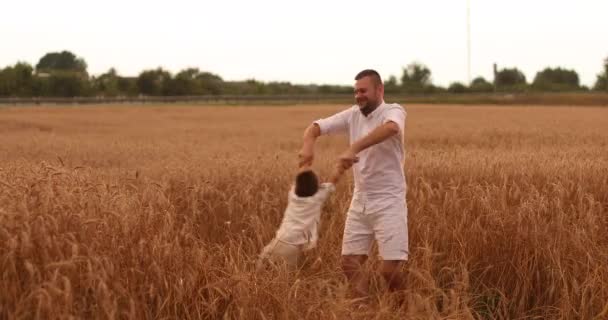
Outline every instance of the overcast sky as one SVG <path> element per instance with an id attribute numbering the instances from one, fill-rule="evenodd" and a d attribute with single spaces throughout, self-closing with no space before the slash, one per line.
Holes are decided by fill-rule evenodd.
<path id="1" fill-rule="evenodd" d="M 240 80 L 253 78 L 264 81 L 287 81 L 298 83 L 352 84 L 354 75 L 363 68 L 375 68 L 386 78 L 392 74 L 399 76 L 402 68 L 413 61 L 423 62 L 431 69 L 434 83 L 442 85 L 467 80 L 467 55 L 466 0 L 335 1 L 325 0 L 292 1 L 282 0 L 145 1 L 111 0 L 93 2 L 60 0 L 48 1 L 3 1 L 0 8 L 0 68 L 23 60 L 35 65 L 46 52 L 69 50 L 87 61 L 89 74 L 100 74 L 114 66 L 121 75 L 134 76 L 143 70 L 160 66 L 175 72 L 187 67 L 195 67 L 218 74 L 226 80 Z M 580 74 L 582 84 L 592 85 L 601 69 L 603 59 L 608 57 L 608 0 L 550 1 L 525 1 L 471 0 L 471 75 L 492 78 L 492 65 L 495 61 L 501 67 L 519 67 L 531 82 L 536 72 L 548 66 L 559 66 L 574 69 Z"/>

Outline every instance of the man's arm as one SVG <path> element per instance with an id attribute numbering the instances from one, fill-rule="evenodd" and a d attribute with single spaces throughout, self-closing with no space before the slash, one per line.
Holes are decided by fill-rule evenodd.
<path id="1" fill-rule="evenodd" d="M 393 121 L 389 121 L 375 129 L 366 136 L 358 140 L 349 147 L 354 151 L 355 154 L 360 152 L 391 137 L 392 136 L 399 133 L 399 128 L 397 124 Z"/>
<path id="2" fill-rule="evenodd" d="M 306 165 L 312 165 L 314 154 L 314 143 L 319 136 L 327 134 L 334 134 L 347 132 L 349 124 L 349 119 L 352 113 L 353 108 L 349 108 L 326 118 L 316 120 L 310 125 L 306 129 L 303 136 L 303 146 L 299 154 L 299 166 L 302 167 Z"/>
<path id="3" fill-rule="evenodd" d="M 393 136 L 399 133 L 399 126 L 394 121 L 390 121 L 378 127 L 364 137 L 356 141 L 339 157 L 339 161 L 341 162 L 344 169 L 350 168 L 358 159 L 356 155 L 360 152 Z"/>
<path id="4" fill-rule="evenodd" d="M 319 126 L 317 123 L 313 123 L 305 129 L 303 137 L 303 145 L 298 155 L 299 157 L 299 167 L 308 166 L 312 165 L 314 157 L 314 145 L 317 138 L 321 135 L 321 131 Z"/>

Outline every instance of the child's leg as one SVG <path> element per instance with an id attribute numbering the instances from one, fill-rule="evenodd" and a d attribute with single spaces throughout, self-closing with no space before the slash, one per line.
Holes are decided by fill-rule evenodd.
<path id="1" fill-rule="evenodd" d="M 278 239 L 274 238 L 267 246 L 265 246 L 260 255 L 256 264 L 256 270 L 261 270 L 265 261 L 268 260 L 275 263 L 284 263 L 291 269 L 295 269 L 297 268 L 301 253 L 301 246 L 293 245 L 283 242 Z"/>
<path id="2" fill-rule="evenodd" d="M 263 267 L 266 260 L 270 259 L 270 257 L 276 246 L 278 240 L 274 237 L 263 249 L 261 253 L 260 253 L 256 262 L 256 271 L 260 271 Z"/>
<path id="3" fill-rule="evenodd" d="M 301 258 L 301 252 L 302 250 L 300 245 L 294 245 L 283 242 L 278 239 L 274 252 L 274 257 L 280 259 L 285 262 L 290 269 L 296 269 Z"/>

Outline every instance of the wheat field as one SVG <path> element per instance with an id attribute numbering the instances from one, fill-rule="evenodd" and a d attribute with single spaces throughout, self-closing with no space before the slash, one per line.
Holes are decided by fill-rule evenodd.
<path id="1" fill-rule="evenodd" d="M 608 319 L 608 108 L 514 106 L 510 107 L 406 105 L 406 171 L 408 190 L 410 260 L 403 270 L 407 279 L 407 290 L 388 294 L 379 276 L 372 276 L 372 299 L 363 305 L 350 298 L 339 265 L 342 232 L 352 190 L 352 173 L 345 176 L 323 210 L 319 247 L 307 253 L 303 268 L 295 273 L 280 267 L 255 274 L 253 266 L 261 247 L 272 238 L 280 222 L 296 167 L 302 132 L 312 120 L 332 114 L 345 105 L 276 107 L 118 106 L 0 108 L 0 319 L 384 319 Z M 314 170 L 326 178 L 336 156 L 348 146 L 345 137 L 322 137 L 317 144 Z M 379 264 L 375 257 L 368 264 L 369 273 Z"/>

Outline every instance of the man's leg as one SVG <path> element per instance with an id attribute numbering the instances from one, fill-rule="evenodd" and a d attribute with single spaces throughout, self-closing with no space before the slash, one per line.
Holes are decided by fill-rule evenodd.
<path id="1" fill-rule="evenodd" d="M 380 268 L 380 273 L 387 283 L 389 290 L 393 291 L 405 288 L 405 278 L 401 271 L 403 266 L 407 260 L 409 254 L 408 245 L 407 208 L 404 203 L 398 203 L 382 211 L 371 215 L 370 218 L 374 226 L 375 236 L 378 243 L 378 247 L 382 262 Z"/>
<path id="2" fill-rule="evenodd" d="M 363 266 L 367 259 L 367 255 L 342 255 L 342 269 L 349 283 L 349 286 L 353 294 L 358 297 L 365 297 L 368 295 L 369 287 L 369 282 L 367 274 L 363 270 Z"/>
<path id="3" fill-rule="evenodd" d="M 401 290 L 405 288 L 405 281 L 404 276 L 401 272 L 402 267 L 405 261 L 401 260 L 383 260 L 381 264 L 380 271 L 382 276 L 386 282 L 390 291 L 394 291 Z"/>
<path id="4" fill-rule="evenodd" d="M 363 265 L 365 264 L 373 242 L 373 230 L 364 212 L 364 206 L 355 199 L 353 199 L 346 217 L 342 246 L 342 269 L 349 283 L 350 289 L 356 296 L 363 297 L 368 295 L 368 277 L 363 270 Z"/>

